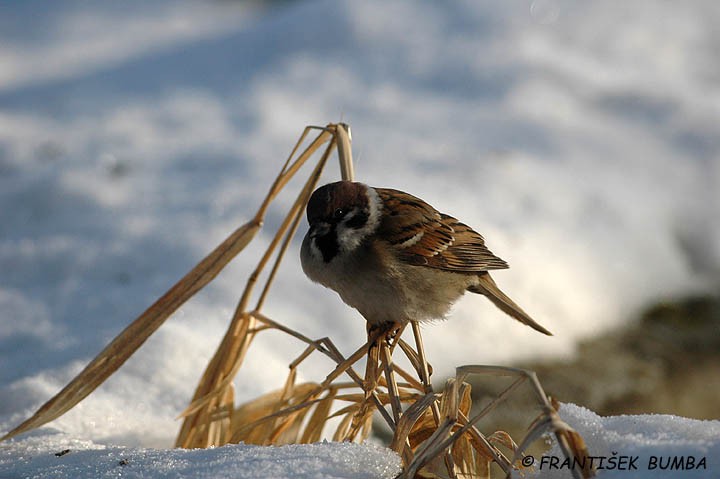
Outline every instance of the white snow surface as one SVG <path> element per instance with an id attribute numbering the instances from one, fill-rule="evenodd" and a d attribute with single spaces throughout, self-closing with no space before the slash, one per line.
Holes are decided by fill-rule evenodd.
<path id="1" fill-rule="evenodd" d="M 606 479 L 631 477 L 636 479 L 653 478 L 680 478 L 703 479 L 720 477 L 720 421 L 702 421 L 667 415 L 629 415 L 602 417 L 585 408 L 572 404 L 563 404 L 559 412 L 564 421 L 581 434 L 598 469 L 599 477 Z M 556 467 L 551 467 L 549 461 L 542 463 L 540 458 L 536 458 L 534 477 L 565 479 L 570 476 L 568 469 L 560 467 L 564 458 L 556 445 L 545 455 L 561 459 Z M 614 465 L 610 458 L 615 458 Z"/>
<path id="2" fill-rule="evenodd" d="M 101 445 L 85 439 L 74 438 L 64 433 L 47 428 L 0 445 L 0 477 L 7 479 L 33 478 L 38 479 L 158 478 L 253 478 L 268 477 L 280 479 L 325 478 L 353 479 L 368 478 L 393 478 L 400 472 L 400 458 L 389 450 L 373 444 L 333 443 L 263 447 L 240 444 L 202 450 L 152 449 Z M 584 437 L 590 454 L 601 467 L 598 471 L 606 479 L 629 477 L 636 479 L 674 477 L 701 479 L 720 477 L 720 421 L 701 421 L 664 415 L 600 417 L 588 409 L 571 404 L 561 404 L 560 416 Z M 545 456 L 559 459 L 554 468 L 539 457 L 535 458 L 535 468 L 523 471 L 524 476 L 550 479 L 571 477 L 568 468 L 560 466 L 564 457 L 555 445 Z M 683 457 L 684 469 L 669 469 L 670 460 Z M 695 467 L 687 468 L 690 456 Z M 615 468 L 609 458 L 618 458 Z M 515 477 L 523 477 L 519 471 Z"/>
<path id="3" fill-rule="evenodd" d="M 7 479 L 18 479 L 30 477 L 37 479 L 98 479 L 102 478 L 205 479 L 249 479 L 256 478 L 299 479 L 391 479 L 400 472 L 400 458 L 390 450 L 369 444 L 339 443 L 324 443 L 267 447 L 240 444 L 208 449 L 182 450 L 107 447 L 58 434 L 52 435 L 40 435 L 26 439 L 14 447 L 0 449 L 0 477 Z"/>
<path id="4" fill-rule="evenodd" d="M 675 2 L 538 0 L 430 2 L 395 1 L 215 2 L 94 2 L 6 2 L 0 13 L 0 431 L 8 431 L 53 395 L 134 318 L 254 212 L 304 126 L 344 120 L 352 126 L 358 180 L 411 192 L 476 228 L 512 269 L 494 274 L 499 285 L 556 335 L 549 339 L 507 318 L 480 296 L 463 297 L 447 320 L 424 326 L 427 353 L 439 378 L 462 364 L 507 362 L 532 356 L 570 356 L 580 340 L 620 325 L 641 307 L 666 296 L 717 290 L 720 280 L 720 86 L 717 68 L 719 10 L 714 1 Z M 78 407 L 49 426 L 60 433 L 28 437 L 54 449 L 53 436 L 92 442 L 100 456 L 118 448 L 169 448 L 178 429 L 177 414 L 189 403 L 194 387 L 224 331 L 258 254 L 248 250 L 168 321 L 128 363 Z M 295 238 L 264 309 L 268 315 L 312 337 L 331 336 L 341 351 L 352 352 L 364 339 L 364 320 L 331 292 L 309 282 L 300 271 Z M 301 347 L 274 333 L 259 336 L 235 384 L 239 402 L 280 386 Z M 269 210 L 265 231 L 254 241 L 265 246 L 300 184 L 296 180 Z M 303 379 L 321 379 L 331 364 L 315 359 L 302 371 Z M 20 442 L 2 452 L 25 458 Z M 153 457 L 203 453 L 142 452 Z M 323 180 L 337 179 L 337 167 L 331 164 Z"/>

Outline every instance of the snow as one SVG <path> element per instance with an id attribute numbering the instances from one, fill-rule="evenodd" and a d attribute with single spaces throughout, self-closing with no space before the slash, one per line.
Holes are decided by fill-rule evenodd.
<path id="1" fill-rule="evenodd" d="M 594 461 L 603 479 L 630 477 L 639 479 L 672 477 L 693 478 L 703 478 L 720 477 L 720 421 L 701 421 L 667 415 L 627 415 L 608 417 L 601 417 L 586 408 L 572 404 L 563 404 L 560 409 L 560 416 L 581 435 L 586 442 L 590 456 L 595 457 Z M 567 468 L 552 467 L 549 459 L 542 463 L 542 458 L 536 458 L 535 476 L 545 479 L 569 477 Z M 561 465 L 563 457 L 556 445 L 546 456 L 560 458 Z"/>
<path id="2" fill-rule="evenodd" d="M 32 477 L 36 479 L 161 478 L 249 478 L 270 477 L 278 479 L 329 478 L 355 479 L 366 478 L 394 478 L 400 471 L 400 458 L 388 449 L 373 444 L 329 443 L 264 447 L 241 444 L 208 449 L 187 450 L 108 446 L 73 437 L 56 430 L 46 429 L 0 445 L 0 477 L 10 479 Z M 600 417 L 588 409 L 572 404 L 561 404 L 560 416 L 582 435 L 596 464 L 602 467 L 600 477 L 607 479 L 629 477 L 638 479 L 672 477 L 702 478 L 717 477 L 720 470 L 720 421 L 701 421 L 663 415 Z M 547 479 L 570 477 L 567 467 L 561 467 L 564 458 L 556 445 L 542 457 L 534 458 L 535 469 L 524 471 L 525 476 Z M 674 458 L 683 458 L 684 469 L 678 469 L 679 459 L 675 459 L 675 469 L 669 469 Z"/>
<path id="3" fill-rule="evenodd" d="M 400 472 L 400 458 L 387 449 L 369 444 L 337 443 L 322 443 L 307 445 L 290 445 L 279 447 L 264 447 L 241 444 L 207 449 L 181 450 L 105 447 L 88 441 L 74 440 L 58 433 L 29 438 L 18 445 L 15 451 L 0 450 L 0 477 L 7 478 L 63 479 L 138 478 L 168 479 L 172 478 L 215 479 L 236 479 L 270 477 L 280 479 L 371 479 L 392 478 Z"/>
<path id="4" fill-rule="evenodd" d="M 317 0 L 293 3 L 156 1 L 96 2 L 40 0 L 3 5 L 0 24 L 0 431 L 7 431 L 53 395 L 137 315 L 254 212 L 304 125 L 343 121 L 352 124 L 357 177 L 370 184 L 405 189 L 478 229 L 512 269 L 495 274 L 496 282 L 556 336 L 546 338 L 504 316 L 479 296 L 462 298 L 447 321 L 424 326 L 427 352 L 439 378 L 461 365 L 571 355 L 580 340 L 620 325 L 642 306 L 666 296 L 716 290 L 720 282 L 720 120 L 720 94 L 715 67 L 720 13 L 711 0 L 684 3 L 640 1 L 576 2 L 565 0 L 433 3 Z M 244 252 L 208 287 L 171 318 L 126 365 L 84 402 L 41 432 L 3 451 L 19 461 L 24 445 L 53 451 L 61 436 L 95 445 L 86 455 L 170 447 L 179 425 L 175 417 L 187 405 L 200 375 L 221 337 L 258 254 Z M 331 293 L 303 278 L 297 255 L 290 252 L 265 308 L 268 315 L 312 337 L 331 336 L 341 351 L 353 351 L 364 337 L 364 321 Z M 241 402 L 282 384 L 289 363 L 302 349 L 276 335 L 259 336 L 236 383 L 236 396 Z M 255 241 L 263 246 L 297 190 L 297 181 L 270 209 L 265 230 Z M 318 359 L 302 372 L 307 380 L 320 378 L 330 365 Z M 143 457 L 178 457 L 190 453 L 160 449 Z M 328 181 L 338 176 L 332 165 L 323 178 Z"/>

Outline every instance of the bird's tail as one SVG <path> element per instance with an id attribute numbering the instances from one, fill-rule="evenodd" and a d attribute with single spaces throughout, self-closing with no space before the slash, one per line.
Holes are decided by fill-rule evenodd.
<path id="1" fill-rule="evenodd" d="M 525 311 L 499 289 L 495 282 L 488 273 L 481 273 L 478 277 L 480 283 L 468 287 L 468 290 L 475 293 L 483 294 L 501 310 L 522 323 L 546 335 L 552 336 L 552 333 L 532 319 Z"/>

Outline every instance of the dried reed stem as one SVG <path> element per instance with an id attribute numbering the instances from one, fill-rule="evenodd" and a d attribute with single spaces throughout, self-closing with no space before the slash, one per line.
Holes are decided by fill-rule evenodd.
<path id="1" fill-rule="evenodd" d="M 176 441 L 178 447 L 204 447 L 242 441 L 255 444 L 309 443 L 320 440 L 329 419 L 341 418 L 333 436 L 334 441 L 365 439 L 370 432 L 373 413 L 377 410 L 394 433 L 389 447 L 401 454 L 404 469 L 400 477 L 413 478 L 418 475 L 450 477 L 490 477 L 490 462 L 498 464 L 509 478 L 518 459 L 530 443 L 549 431 L 553 432 L 565 456 L 587 455 L 587 449 L 581 437 L 559 418 L 555 406 L 549 401 L 534 373 L 519 369 L 490 366 L 465 366 L 458 368 L 455 379 L 449 380 L 443 393 L 435 393 L 431 382 L 432 368 L 426 357 L 419 323 L 411 322 L 415 347 L 400 339 L 405 326 L 369 328 L 367 342 L 346 358 L 328 337 L 314 340 L 268 317 L 261 312 L 283 259 L 299 226 L 306 205 L 332 152 L 337 148 L 342 179 L 354 181 L 354 174 L 349 125 L 338 123 L 320 127 L 306 126 L 252 220 L 234 232 L 107 346 L 75 379 L 27 420 L 0 439 L 5 439 L 39 426 L 61 415 L 89 394 L 108 377 L 181 305 L 214 278 L 231 259 L 246 247 L 261 227 L 269 206 L 299 170 L 323 145 L 327 145 L 248 280 L 238 303 L 227 331 L 198 384 L 192 402 L 182 414 L 184 421 Z M 277 330 L 306 344 L 305 349 L 289 365 L 289 371 L 284 386 L 235 408 L 233 380 L 242 364 L 256 335 L 267 330 Z M 475 425 L 519 386 L 528 380 L 542 407 L 542 413 L 533 423 L 525 440 L 518 446 L 506 433 L 499 431 L 486 438 Z M 464 381 L 470 373 L 516 377 L 514 381 L 481 410 L 469 418 L 471 406 L 470 386 Z M 316 350 L 336 364 L 321 383 L 296 383 L 298 367 Z M 398 344 L 416 372 L 417 378 L 394 363 L 392 355 Z M 248 310 L 250 298 L 261 275 L 272 261 L 254 310 Z M 594 470 L 572 470 L 575 479 L 592 477 Z M 355 372 L 354 365 L 366 358 L 364 377 Z M 497 446 L 513 450 L 514 457 L 509 461 Z M 310 132 L 320 131 L 301 152 Z M 336 381 L 344 373 L 351 382 Z M 338 408 L 338 400 L 347 405 Z"/>
<path id="2" fill-rule="evenodd" d="M 41 426 L 61 416 L 90 394 L 122 365 L 165 321 L 174 312 L 191 297 L 211 281 L 252 239 L 260 228 L 261 222 L 256 218 L 235 231 L 214 250 L 164 294 L 105 347 L 69 384 L 37 410 L 35 414 L 2 437 L 1 441 Z"/>
<path id="3" fill-rule="evenodd" d="M 246 306 L 256 281 L 284 234 L 292 223 L 296 229 L 303 208 L 316 185 L 322 170 L 335 144 L 331 134 L 324 129 L 294 162 L 290 163 L 292 156 L 298 149 L 308 130 L 306 129 L 284 166 L 283 170 L 276 180 L 258 214 L 263 214 L 269 202 L 318 148 L 327 141 L 331 141 L 273 239 L 247 284 L 227 332 L 220 346 L 211 360 L 197 387 L 191 404 L 182 415 L 185 419 L 176 441 L 177 447 L 206 447 L 214 443 L 207 424 L 213 422 L 212 417 L 214 411 L 232 403 L 233 399 L 227 392 L 240 366 L 255 335 L 252 331 L 255 319 L 246 313 Z M 271 274 L 264 292 L 266 292 L 275 276 Z M 262 293 L 260 303 L 261 305 L 266 293 Z M 284 244 L 286 249 L 289 243 L 287 239 Z M 279 259 L 283 256 L 280 252 Z"/>

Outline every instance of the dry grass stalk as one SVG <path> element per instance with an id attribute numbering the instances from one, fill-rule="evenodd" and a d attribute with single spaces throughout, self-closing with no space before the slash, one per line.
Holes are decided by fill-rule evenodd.
<path id="1" fill-rule="evenodd" d="M 411 322 L 414 347 L 402 339 L 404 326 L 368 330 L 368 341 L 346 358 L 328 338 L 313 340 L 264 315 L 261 311 L 280 264 L 303 215 L 304 208 L 333 150 L 337 147 L 343 179 L 354 178 L 348 125 L 330 124 L 323 128 L 306 127 L 253 219 L 233 233 L 115 339 L 69 384 L 34 415 L 2 438 L 6 439 L 39 426 L 60 416 L 89 394 L 117 369 L 177 308 L 214 278 L 231 259 L 246 247 L 260 228 L 269 205 L 297 172 L 323 145 L 327 145 L 246 285 L 227 332 L 200 380 L 191 403 L 181 415 L 184 420 L 176 441 L 177 447 L 194 448 L 242 442 L 262 445 L 317 442 L 322 437 L 329 420 L 335 420 L 334 441 L 363 440 L 370 434 L 374 414 L 378 412 L 393 434 L 390 447 L 402 456 L 404 467 L 401 477 L 490 477 L 490 465 L 495 462 L 509 477 L 529 444 L 547 432 L 553 432 L 566 455 L 588 455 L 582 438 L 561 421 L 533 373 L 516 369 L 487 366 L 466 366 L 458 368 L 456 378 L 449 380 L 442 394 L 434 392 L 430 379 L 433 370 L 426 358 L 419 326 Z M 304 351 L 291 362 L 287 378 L 283 387 L 235 407 L 233 380 L 246 357 L 256 335 L 269 330 L 280 331 L 307 345 Z M 475 425 L 517 387 L 528 379 L 544 412 L 533 424 L 527 438 L 518 446 L 505 432 L 498 431 L 486 438 Z M 466 378 L 470 374 L 516 376 L 515 381 L 479 412 L 470 418 L 472 402 Z M 298 367 L 314 353 L 321 353 L 337 364 L 321 382 L 296 383 Z M 270 270 L 254 307 L 248 306 L 259 277 L 272 261 Z M 397 345 L 416 375 L 400 367 L 392 358 Z M 362 377 L 353 367 L 364 358 L 366 371 Z M 309 133 L 319 129 L 319 134 L 302 150 Z M 591 477 L 593 471 L 573 471 L 576 477 Z M 338 381 L 343 374 L 350 379 L 345 382 Z M 511 460 L 501 450 L 510 451 Z"/>
<path id="2" fill-rule="evenodd" d="M 5 440 L 43 425 L 61 416 L 90 394 L 122 365 L 164 322 L 175 311 L 186 301 L 211 281 L 252 239 L 259 230 L 262 220 L 257 217 L 235 231 L 213 251 L 124 330 L 66 386 L 56 395 L 47 402 L 31 417 L 3 436 L 0 441 Z"/>

